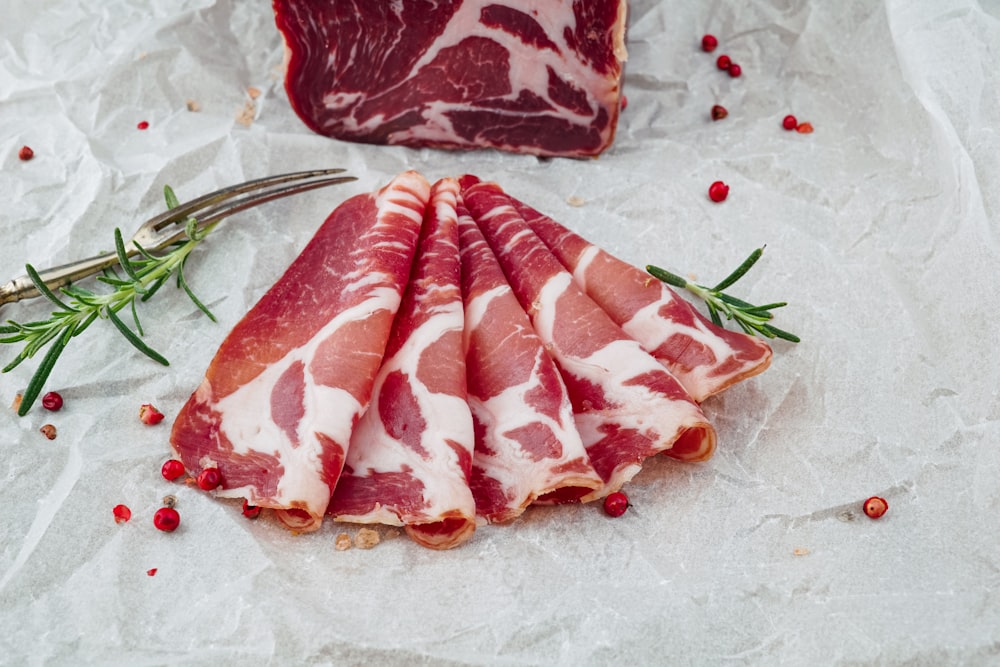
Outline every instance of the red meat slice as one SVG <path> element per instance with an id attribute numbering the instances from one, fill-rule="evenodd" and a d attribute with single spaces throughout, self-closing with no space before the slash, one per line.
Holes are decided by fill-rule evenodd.
<path id="1" fill-rule="evenodd" d="M 344 470 L 330 503 L 330 513 L 340 521 L 402 525 L 414 541 L 431 548 L 444 549 L 457 546 L 471 537 L 475 528 L 475 505 L 469 485 L 474 442 L 472 417 L 466 399 L 466 370 L 462 354 L 463 310 L 461 294 L 456 201 L 459 188 L 455 179 L 443 179 L 433 186 L 412 275 L 391 332 L 383 363 L 377 375 L 372 403 L 354 431 Z"/>
<path id="2" fill-rule="evenodd" d="M 574 421 L 569 395 L 554 364 L 509 285 L 498 262 L 478 227 L 460 202 L 459 221 L 463 295 L 465 304 L 465 344 L 469 403 L 476 426 L 476 436 L 471 483 L 477 514 L 492 523 L 514 520 L 531 503 L 540 498 L 548 502 L 572 502 L 604 485 L 590 463 Z"/>
<path id="3" fill-rule="evenodd" d="M 569 230 L 551 218 L 520 202 L 516 202 L 516 207 L 527 223 L 572 275 L 576 283 L 630 336 L 638 341 L 670 370 L 695 401 L 700 402 L 742 380 L 763 372 L 770 364 L 772 353 L 770 346 L 759 338 L 717 326 L 698 312 L 689 302 L 681 298 L 663 282 L 651 278 L 649 274 L 615 257 Z"/>
<path id="4" fill-rule="evenodd" d="M 319 528 L 342 469 L 352 429 L 369 401 L 373 384 L 410 270 L 429 193 L 429 183 L 417 172 L 404 172 L 377 193 L 353 197 L 336 208 L 285 273 L 225 338 L 207 370 L 205 378 L 181 410 L 172 428 L 171 444 L 190 472 L 217 465 L 224 482 L 218 496 L 246 498 L 250 504 L 274 508 L 287 527 L 304 532 Z"/>
<path id="5" fill-rule="evenodd" d="M 612 144 L 621 103 L 620 84 L 625 53 L 626 0 L 549 0 L 533 3 L 522 0 L 408 0 L 401 2 L 362 0 L 273 0 L 276 22 L 286 44 L 286 90 L 292 107 L 309 127 L 321 134 L 350 141 L 455 148 L 491 147 L 509 151 L 552 156 L 595 156 Z"/>
<path id="6" fill-rule="evenodd" d="M 710 457 L 715 448 L 716 434 L 698 406 L 669 372 L 634 340 L 626 335 L 596 303 L 575 286 L 571 276 L 527 225 L 507 195 L 496 184 L 478 183 L 462 189 L 464 202 L 496 254 L 516 296 L 531 319 L 534 328 L 559 367 L 573 404 L 577 425 L 593 466 L 605 482 L 603 489 L 583 499 L 588 500 L 612 493 L 637 473 L 646 457 L 662 452 L 677 459 L 696 461 Z"/>

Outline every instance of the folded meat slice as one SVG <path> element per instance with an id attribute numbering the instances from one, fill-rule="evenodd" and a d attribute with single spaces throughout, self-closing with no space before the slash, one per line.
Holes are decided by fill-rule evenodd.
<path id="1" fill-rule="evenodd" d="M 458 204 L 463 295 L 465 303 L 465 348 L 468 384 L 468 400 L 477 430 L 471 483 L 477 514 L 493 524 L 513 520 L 532 502 L 571 502 L 603 486 L 603 482 L 591 465 L 574 422 L 570 398 L 555 365 L 509 285 L 496 258 L 462 203 Z"/>
<path id="2" fill-rule="evenodd" d="M 354 196 L 335 209 L 289 268 L 226 337 L 209 366 L 205 378 L 178 414 L 172 429 L 171 444 L 190 472 L 217 466 L 224 480 L 218 496 L 246 498 L 253 505 L 274 508 L 287 527 L 304 532 L 319 528 L 341 471 L 353 427 L 369 401 L 374 381 L 411 267 L 429 192 L 429 183 L 417 172 L 404 172 L 375 194 Z"/>
<path id="3" fill-rule="evenodd" d="M 771 346 L 759 338 L 720 327 L 704 317 L 687 301 L 679 297 L 668 285 L 592 244 L 551 218 L 520 202 L 516 202 L 516 207 L 529 226 L 572 274 L 577 284 L 630 336 L 638 341 L 670 370 L 695 401 L 700 402 L 742 380 L 762 372 L 769 366 L 772 356 Z"/>
<path id="4" fill-rule="evenodd" d="M 459 187 L 454 179 L 443 179 L 434 184 L 424 221 L 413 272 L 391 332 L 383 362 L 377 374 L 372 402 L 353 433 L 344 470 L 330 504 L 330 513 L 339 521 L 403 525 L 413 540 L 432 549 L 453 548 L 471 537 L 475 528 L 475 505 L 469 484 L 474 442 L 472 417 L 466 399 L 466 371 L 462 353 L 463 309 L 461 294 L 456 204 Z"/>
<path id="5" fill-rule="evenodd" d="M 573 403 L 576 422 L 592 464 L 604 481 L 604 486 L 583 500 L 601 497 L 616 490 L 638 472 L 645 458 L 661 452 L 682 460 L 704 460 L 714 452 L 716 435 L 698 406 L 673 376 L 635 341 L 624 333 L 595 302 L 585 295 L 542 241 L 532 232 L 514 206 L 513 202 L 495 183 L 477 183 L 463 188 L 463 199 L 498 258 L 512 288 L 560 370 Z"/>

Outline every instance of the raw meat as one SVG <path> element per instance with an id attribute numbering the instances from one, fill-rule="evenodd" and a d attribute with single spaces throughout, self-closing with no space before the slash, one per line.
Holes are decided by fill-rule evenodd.
<path id="1" fill-rule="evenodd" d="M 395 2 L 363 0 L 273 0 L 276 23 L 285 40 L 287 64 L 285 86 L 292 107 L 309 127 L 321 134 L 349 141 L 467 149 L 484 147 L 547 156 L 596 156 L 612 143 L 621 105 L 620 83 L 625 58 L 626 0 L 408 0 Z"/>
<path id="2" fill-rule="evenodd" d="M 742 380 L 764 371 L 770 364 L 772 351 L 767 342 L 744 333 L 723 329 L 704 317 L 687 301 L 679 297 L 668 285 L 585 240 L 551 218 L 520 202 L 516 202 L 517 209 L 530 227 L 573 275 L 576 282 L 627 334 L 638 341 L 670 370 L 695 401 L 700 402 Z"/>
<path id="3" fill-rule="evenodd" d="M 477 514 L 492 523 L 511 521 L 540 496 L 546 502 L 572 502 L 604 485 L 591 465 L 574 422 L 570 399 L 557 369 L 511 289 L 496 258 L 478 227 L 460 202 L 459 221 L 463 295 L 465 304 L 465 349 L 468 378 L 468 400 L 477 429 L 471 483 Z"/>
<path id="4" fill-rule="evenodd" d="M 330 513 L 340 521 L 402 525 L 414 540 L 425 546 L 439 549 L 452 548 L 470 538 L 475 528 L 475 503 L 469 486 L 474 443 L 472 416 L 466 400 L 466 370 L 462 352 L 463 310 L 461 290 L 456 201 L 459 187 L 455 179 L 442 179 L 433 186 L 421 234 L 414 270 L 392 329 L 384 360 L 376 378 L 373 399 L 353 434 L 344 470 L 330 503 Z"/>
<path id="5" fill-rule="evenodd" d="M 573 279 L 517 212 L 511 199 L 495 184 L 479 183 L 463 187 L 464 202 L 499 259 L 511 287 L 531 319 L 534 328 L 559 367 L 572 400 L 577 425 L 591 462 L 606 484 L 599 490 L 582 499 L 588 500 L 612 493 L 637 473 L 646 457 L 662 452 L 681 460 L 702 461 L 713 454 L 716 438 L 713 427 L 676 379 L 634 340 L 626 335 L 595 303 L 574 285 Z M 464 179 L 463 186 L 474 180 Z"/>
<path id="6" fill-rule="evenodd" d="M 405 172 L 377 193 L 352 197 L 334 211 L 280 279 L 234 328 L 219 348 L 200 385 L 176 417 L 170 443 L 190 472 L 217 465 L 224 481 L 217 496 L 246 498 L 253 505 L 275 508 L 280 519 L 289 527 L 303 532 L 318 529 L 342 469 L 352 429 L 368 403 L 394 317 L 409 276 L 429 192 L 428 182 L 417 172 Z"/>

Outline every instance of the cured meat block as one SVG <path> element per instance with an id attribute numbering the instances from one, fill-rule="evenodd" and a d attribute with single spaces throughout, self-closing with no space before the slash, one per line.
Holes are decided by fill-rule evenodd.
<path id="1" fill-rule="evenodd" d="M 687 301 L 679 297 L 668 285 L 592 244 L 554 220 L 521 202 L 514 203 L 529 226 L 572 274 L 577 284 L 626 332 L 666 366 L 696 401 L 700 402 L 742 380 L 763 372 L 770 364 L 773 352 L 767 342 L 741 332 L 731 331 L 718 326 L 703 316 Z"/>
<path id="2" fill-rule="evenodd" d="M 314 132 L 349 141 L 465 149 L 482 147 L 547 156 L 597 156 L 613 142 L 621 102 L 621 79 L 625 58 L 626 0 L 402 0 L 395 2 L 363 0 L 273 0 L 276 22 L 286 44 L 286 90 L 293 109 Z"/>
<path id="3" fill-rule="evenodd" d="M 209 366 L 205 378 L 181 410 L 172 428 L 171 444 L 189 471 L 217 466 L 224 480 L 217 496 L 246 498 L 252 505 L 274 508 L 287 527 L 304 532 L 319 528 L 342 469 L 353 428 L 369 402 L 374 381 L 410 271 L 430 186 L 418 172 L 405 172 L 375 194 L 355 196 L 336 208 L 285 273 L 226 337 Z"/>
<path id="4" fill-rule="evenodd" d="M 465 349 L 468 384 L 468 400 L 477 430 L 471 482 L 477 514 L 492 523 L 511 521 L 520 515 L 528 505 L 540 498 L 548 502 L 572 502 L 603 486 L 603 482 L 591 465 L 573 419 L 572 405 L 558 371 L 510 287 L 497 260 L 478 227 L 460 203 L 459 220 L 463 296 L 465 303 Z"/>
<path id="5" fill-rule="evenodd" d="M 403 525 L 412 539 L 427 547 L 439 549 L 455 547 L 471 537 L 475 528 L 475 503 L 469 486 L 474 443 L 473 422 L 466 398 L 466 370 L 462 355 L 463 309 L 461 291 L 456 204 L 459 187 L 454 179 L 444 179 L 433 185 L 412 275 L 392 329 L 383 362 L 377 376 L 372 402 L 354 432 L 343 473 L 330 503 L 330 513 L 339 521 Z"/>
<path id="6" fill-rule="evenodd" d="M 681 460 L 704 460 L 713 454 L 716 438 L 713 427 L 676 379 L 634 340 L 626 335 L 601 308 L 574 285 L 572 277 L 523 220 L 508 196 L 496 184 L 480 183 L 463 187 L 462 198 L 498 258 L 517 298 L 531 319 L 534 328 L 559 367 L 572 400 L 577 425 L 591 462 L 606 484 L 584 501 L 613 493 L 638 472 L 646 457 L 662 452 Z"/>

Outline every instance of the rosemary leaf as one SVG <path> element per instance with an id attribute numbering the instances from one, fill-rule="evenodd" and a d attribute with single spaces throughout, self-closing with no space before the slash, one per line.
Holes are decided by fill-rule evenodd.
<path id="1" fill-rule="evenodd" d="M 105 312 L 109 319 L 126 339 L 137 349 L 145 355 L 161 364 L 165 366 L 169 366 L 169 361 L 164 357 L 150 347 L 117 316 L 113 310 L 109 309 Z"/>
<path id="2" fill-rule="evenodd" d="M 18 411 L 18 416 L 24 416 L 38 397 L 68 341 L 73 335 L 73 329 L 67 329 L 61 337 L 54 341 L 30 381 L 22 396 Z"/>
<path id="3" fill-rule="evenodd" d="M 28 263 L 26 266 L 26 273 L 38 291 L 57 306 L 66 310 L 75 310 L 63 302 L 45 283 L 41 278 L 35 268 Z"/>

